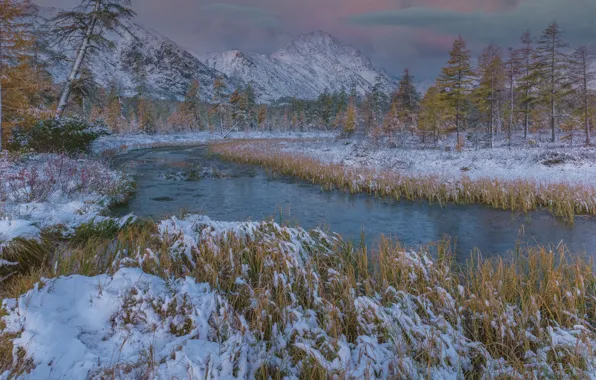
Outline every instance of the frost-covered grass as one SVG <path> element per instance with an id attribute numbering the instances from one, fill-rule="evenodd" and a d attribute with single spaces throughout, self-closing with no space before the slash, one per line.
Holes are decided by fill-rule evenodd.
<path id="1" fill-rule="evenodd" d="M 264 140 L 256 141 L 236 141 L 213 143 L 210 150 L 223 158 L 239 162 L 262 165 L 284 175 L 289 175 L 323 185 L 326 189 L 337 188 L 355 193 L 362 192 L 411 200 L 422 199 L 441 204 L 450 202 L 463 204 L 470 203 L 484 204 L 494 208 L 522 212 L 527 212 L 546 207 L 555 215 L 573 223 L 574 216 L 579 214 L 596 215 L 596 188 L 582 183 L 550 182 L 519 178 L 511 179 L 493 177 L 488 174 L 474 178 L 464 175 L 449 177 L 421 172 L 403 171 L 396 169 L 381 169 L 377 167 L 366 167 L 334 162 L 327 162 L 322 158 L 323 154 L 289 152 L 283 147 L 293 142 Z"/>
<path id="2" fill-rule="evenodd" d="M 412 251 L 386 239 L 372 253 L 344 242 L 337 235 L 280 226 L 272 222 L 221 223 L 192 214 L 182 219 L 172 218 L 157 223 L 138 221 L 116 229 L 87 227 L 84 239 L 53 248 L 42 263 L 0 285 L 4 297 L 0 357 L 0 369 L 7 375 L 19 375 L 26 378 L 316 378 L 429 378 L 436 379 L 474 377 L 555 378 L 596 376 L 596 358 L 592 351 L 596 337 L 596 280 L 591 263 L 567 257 L 563 248 L 554 253 L 538 247 L 520 251 L 513 260 L 472 261 L 466 269 L 454 266 L 447 241 L 430 248 Z"/>
<path id="3" fill-rule="evenodd" d="M 334 133 L 320 132 L 267 132 L 256 131 L 234 132 L 227 134 L 216 133 L 205 131 L 195 132 L 169 134 L 161 134 L 149 135 L 145 134 L 117 135 L 105 136 L 98 139 L 92 144 L 92 151 L 96 153 L 109 156 L 124 153 L 132 150 L 154 148 L 178 146 L 193 146 L 226 139 L 277 139 L 288 138 L 301 139 L 324 138 L 332 138 L 336 135 Z"/>
<path id="4" fill-rule="evenodd" d="M 66 232 L 72 232 L 73 228 L 96 217 L 111 204 L 124 201 L 133 189 L 130 181 L 122 174 L 112 170 L 100 162 L 85 158 L 72 158 L 64 155 L 50 154 L 9 155 L 1 154 L 0 162 L 0 247 L 14 238 L 38 236 L 41 229 L 52 227 L 62 228 Z"/>

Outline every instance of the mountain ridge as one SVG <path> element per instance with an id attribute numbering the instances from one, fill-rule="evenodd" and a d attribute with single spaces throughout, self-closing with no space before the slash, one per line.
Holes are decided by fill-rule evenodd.
<path id="1" fill-rule="evenodd" d="M 388 75 L 384 70 L 374 68 L 369 58 L 350 45 L 344 44 L 330 34 L 320 30 L 300 35 L 286 46 L 268 55 L 242 51 L 234 49 L 218 53 L 209 53 L 203 61 L 207 66 L 224 73 L 229 77 L 255 84 L 258 95 L 271 101 L 283 97 L 292 97 L 313 99 L 325 91 L 337 92 L 343 89 L 349 91 L 352 86 L 356 86 L 356 92 L 361 95 L 372 90 L 378 78 L 380 83 L 381 90 L 388 93 L 396 89 L 396 80 Z M 264 80 L 273 76 L 277 81 Z M 290 79 L 294 86 L 286 85 Z"/>
<path id="2" fill-rule="evenodd" d="M 212 99 L 212 85 L 216 78 L 222 77 L 229 92 L 249 84 L 254 87 L 258 102 L 270 103 L 284 97 L 315 99 L 325 91 L 335 92 L 355 86 L 357 93 L 361 95 L 372 90 L 378 78 L 380 90 L 388 93 L 396 89 L 396 81 L 383 70 L 374 68 L 369 58 L 353 47 L 342 43 L 330 34 L 319 30 L 301 35 L 282 48 L 269 55 L 236 50 L 196 55 L 160 33 L 135 22 L 126 21 L 127 28 L 135 35 L 110 33 L 109 37 L 115 44 L 114 50 L 94 52 L 90 54 L 87 67 L 98 84 L 104 87 L 115 86 L 122 95 L 134 95 L 139 87 L 139 78 L 143 78 L 144 89 L 154 97 L 182 99 L 192 81 L 199 80 L 201 97 L 206 100 Z M 70 66 L 68 59 L 72 59 L 72 46 L 48 43 L 46 59 L 55 63 L 48 69 L 58 83 L 66 79 Z M 33 19 L 41 37 L 50 40 L 41 32 L 61 9 L 52 7 L 36 6 Z"/>

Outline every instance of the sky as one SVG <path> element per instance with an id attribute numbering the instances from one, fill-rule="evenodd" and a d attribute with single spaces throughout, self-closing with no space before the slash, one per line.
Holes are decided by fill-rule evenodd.
<path id="1" fill-rule="evenodd" d="M 596 0 L 228 0 L 224 2 L 213 0 L 132 0 L 133 7 L 137 13 L 137 22 L 157 31 L 196 54 L 233 49 L 269 54 L 284 46 L 300 34 L 318 30 L 329 32 L 341 41 L 359 49 L 370 58 L 375 66 L 384 68 L 390 75 L 398 76 L 407 67 L 420 80 L 433 80 L 447 59 L 448 52 L 455 37 L 460 34 L 467 40 L 472 51 L 477 54 L 490 42 L 504 47 L 515 46 L 522 33 L 529 28 L 536 37 L 555 19 L 564 30 L 564 38 L 574 47 L 584 44 L 596 44 Z M 71 8 L 78 0 L 36 0 L 37 5 Z"/>

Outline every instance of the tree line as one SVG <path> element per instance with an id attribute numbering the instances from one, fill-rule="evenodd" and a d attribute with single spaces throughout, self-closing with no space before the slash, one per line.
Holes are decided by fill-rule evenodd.
<path id="1" fill-rule="evenodd" d="M 550 141 L 567 140 L 573 143 L 574 132 L 582 131 L 586 145 L 591 144 L 591 127 L 594 122 L 596 102 L 592 86 L 596 78 L 596 57 L 585 45 L 571 51 L 558 24 L 554 21 L 535 39 L 528 30 L 523 34 L 517 47 L 503 49 L 493 44 L 487 45 L 474 64 L 466 42 L 460 35 L 455 39 L 447 61 L 435 83 L 422 95 L 416 88 L 414 79 L 409 70 L 405 70 L 394 93 L 384 94 L 379 78 L 365 95 L 354 85 L 334 93 L 326 91 L 314 100 L 283 98 L 269 104 L 259 104 L 255 89 L 259 83 L 251 83 L 239 88 L 227 88 L 224 78 L 216 78 L 207 92 L 198 81 L 190 82 L 184 99 L 155 99 L 148 89 L 146 69 L 142 65 L 140 52 L 133 52 L 134 94 L 125 96 L 116 79 L 107 89 L 97 85 L 92 73 L 92 52 L 113 47 L 113 43 L 106 38 L 106 32 L 129 33 L 125 23 L 136 15 L 130 8 L 130 0 L 83 0 L 77 8 L 59 13 L 51 22 L 50 39 L 37 39 L 27 18 L 32 8 L 28 0 L 0 0 L 0 116 L 4 141 L 14 127 L 26 128 L 43 118 L 79 115 L 90 120 L 102 120 L 115 132 L 154 132 L 208 130 L 225 134 L 232 131 L 253 130 L 267 131 L 340 130 L 347 136 L 359 133 L 376 139 L 403 136 L 419 137 L 424 144 L 437 144 L 441 137 L 455 135 L 458 146 L 463 146 L 467 141 L 492 147 L 496 138 L 504 138 L 511 143 L 516 134 L 529 141 L 547 136 Z M 71 62 L 65 83 L 54 83 L 48 69 L 48 60 L 39 59 L 40 53 L 49 51 L 44 43 L 58 43 L 75 48 L 71 59 L 64 54 L 53 59 Z M 209 98 L 201 97 L 205 93 L 213 94 Z"/>
<path id="2" fill-rule="evenodd" d="M 420 104 L 419 127 L 422 134 L 427 135 L 436 141 L 442 133 L 455 129 L 458 142 L 462 141 L 461 132 L 467 130 L 484 130 L 488 146 L 492 147 L 494 139 L 499 134 L 504 135 L 510 143 L 515 132 L 523 132 L 523 139 L 528 139 L 530 133 L 547 133 L 551 142 L 555 142 L 558 138 L 572 142 L 575 131 L 583 130 L 586 145 L 591 144 L 591 126 L 594 121 L 595 95 L 591 86 L 596 78 L 595 55 L 584 45 L 574 50 L 564 41 L 561 29 L 557 22 L 552 22 L 537 38 L 533 38 L 529 30 L 522 35 L 518 47 L 504 50 L 493 44 L 488 45 L 481 54 L 475 67 L 473 67 L 470 52 L 467 48 L 465 40 L 460 36 L 456 39 L 450 52 L 450 58 L 434 85 L 427 91 Z"/>

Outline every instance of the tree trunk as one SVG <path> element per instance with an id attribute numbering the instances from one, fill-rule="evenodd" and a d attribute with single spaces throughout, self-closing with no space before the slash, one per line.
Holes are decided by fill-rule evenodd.
<path id="1" fill-rule="evenodd" d="M 2 120 L 2 88 L 1 73 L 0 76 L 0 152 L 2 152 L 3 135 Z"/>
<path id="2" fill-rule="evenodd" d="M 550 120 L 552 136 L 551 137 L 551 141 L 554 143 L 556 140 L 556 135 L 555 131 L 556 125 L 556 119 L 555 114 L 556 110 L 555 103 L 555 93 L 556 95 L 555 86 L 555 53 L 556 53 L 555 49 L 555 45 L 554 36 L 553 37 L 553 44 L 551 58 L 551 95 L 551 120 Z"/>
<path id="3" fill-rule="evenodd" d="M 495 101 L 491 100 L 490 110 L 489 125 L 489 136 L 490 134 L 489 141 L 489 147 L 493 149 L 493 143 L 494 123 L 494 102 Z"/>
<path id="4" fill-rule="evenodd" d="M 512 141 L 513 117 L 515 105 L 515 101 L 514 96 L 515 96 L 513 87 L 514 85 L 514 81 L 512 76 L 510 83 L 510 112 L 509 116 L 508 135 L 508 141 L 509 147 L 511 147 Z"/>
<path id="5" fill-rule="evenodd" d="M 584 123 L 586 138 L 586 146 L 589 146 L 591 142 L 590 139 L 590 127 L 589 112 L 588 89 L 588 63 L 584 61 L 583 68 L 583 89 L 584 111 Z"/>
<path id="6" fill-rule="evenodd" d="M 97 13 L 99 12 L 102 0 L 95 0 L 95 7 L 93 16 L 85 34 L 83 41 L 77 53 L 77 55 L 71 71 L 67 79 L 60 97 L 55 116 L 57 118 L 61 117 L 66 107 L 72 88 L 72 83 L 78 76 L 87 51 L 90 45 L 90 41 L 94 31 L 97 21 Z"/>

